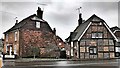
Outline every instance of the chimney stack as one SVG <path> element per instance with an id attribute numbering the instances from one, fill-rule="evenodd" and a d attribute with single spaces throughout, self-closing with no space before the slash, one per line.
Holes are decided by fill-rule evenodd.
<path id="1" fill-rule="evenodd" d="M 43 12 L 40 7 L 38 7 L 37 14 L 38 18 L 42 19 L 43 15 Z"/>
<path id="2" fill-rule="evenodd" d="M 78 21 L 78 25 L 79 27 L 81 23 L 82 25 L 82 14 L 80 12 Z"/>
<path id="3" fill-rule="evenodd" d="M 53 31 L 56 36 L 56 30 L 57 29 L 53 28 Z"/>
<path id="4" fill-rule="evenodd" d="M 18 20 L 16 20 L 16 23 L 18 23 Z"/>
<path id="5" fill-rule="evenodd" d="M 18 20 L 16 16 L 15 18 L 15 24 L 19 23 L 18 22 Z"/>
<path id="6" fill-rule="evenodd" d="M 77 9 L 79 14 L 78 25 L 79 27 L 82 23 L 82 13 L 80 11 L 82 7 L 80 7 Z"/>

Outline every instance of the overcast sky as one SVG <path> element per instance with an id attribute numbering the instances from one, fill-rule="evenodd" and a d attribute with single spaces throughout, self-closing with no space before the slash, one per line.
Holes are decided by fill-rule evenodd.
<path id="1" fill-rule="evenodd" d="M 84 0 L 84 2 L 81 0 L 82 1 L 76 0 L 38 0 L 29 0 L 23 1 L 25 0 L 19 0 L 22 2 L 19 2 L 15 0 L 10 0 L 12 1 L 6 0 L 2 0 L 4 1 L 0 2 L 0 28 L 1 26 L 0 33 L 0 38 L 4 37 L 3 36 L 3 34 L 1 34 L 10 28 L 15 24 L 15 17 L 19 17 L 17 19 L 20 21 L 25 18 L 33 14 L 36 14 L 36 9 L 37 11 L 38 6 L 42 8 L 43 10 L 43 6 L 39 4 L 46 4 L 48 5 L 44 6 L 44 10 L 43 19 L 46 20 L 51 27 L 52 28 L 56 28 L 57 32 L 57 36 L 58 34 L 63 40 L 69 36 L 71 31 L 72 32 L 75 29 L 78 24 L 78 11 L 76 10 L 78 7 L 82 7 L 81 11 L 82 15 L 82 18 L 86 20 L 91 16 L 94 14 L 95 14 L 101 18 L 106 21 L 106 22 L 110 27 L 117 26 L 118 26 L 118 0 L 102 0 L 98 2 L 91 0 L 90 2 L 86 0 Z"/>

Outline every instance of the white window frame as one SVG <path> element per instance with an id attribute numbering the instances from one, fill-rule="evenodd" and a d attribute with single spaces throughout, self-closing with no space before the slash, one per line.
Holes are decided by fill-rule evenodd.
<path id="1" fill-rule="evenodd" d="M 16 45 L 14 45 L 14 54 L 18 53 L 16 51 Z"/>
<path id="2" fill-rule="evenodd" d="M 59 44 L 60 45 L 62 45 L 61 41 Z"/>
<path id="3" fill-rule="evenodd" d="M 114 45 L 114 42 L 111 38 L 109 41 L 109 45 Z"/>
<path id="4" fill-rule="evenodd" d="M 17 32 L 15 32 L 15 41 L 17 41 Z"/>
<path id="5" fill-rule="evenodd" d="M 92 33 L 92 38 L 102 38 L 103 36 L 102 37 L 103 33 L 101 33 L 97 32 L 99 33 L 96 32 L 94 33 Z M 101 34 L 102 34 L 102 35 L 101 36 Z"/>
<path id="6" fill-rule="evenodd" d="M 6 44 L 6 54 L 8 50 L 8 44 Z"/>
<path id="7" fill-rule="evenodd" d="M 73 54 L 73 48 L 71 48 L 71 56 L 75 56 Z"/>
<path id="8" fill-rule="evenodd" d="M 8 34 L 6 34 L 6 42 L 8 42 Z"/>
<path id="9" fill-rule="evenodd" d="M 40 28 L 40 22 L 36 21 L 36 28 Z"/>
<path id="10" fill-rule="evenodd" d="M 89 49 L 89 53 L 92 55 L 96 55 L 98 52 L 97 51 L 97 47 L 92 47 L 92 45 Z"/>
<path id="11" fill-rule="evenodd" d="M 73 47 L 73 42 L 71 42 L 71 47 Z"/>

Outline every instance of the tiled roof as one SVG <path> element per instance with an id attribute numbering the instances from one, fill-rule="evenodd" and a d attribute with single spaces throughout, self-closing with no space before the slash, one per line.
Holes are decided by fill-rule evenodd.
<path id="1" fill-rule="evenodd" d="M 88 19 L 84 22 L 78 26 L 76 28 L 70 35 L 66 40 L 69 41 L 71 40 L 72 41 L 78 40 L 80 37 L 80 35 L 81 37 L 83 33 L 84 33 L 91 21 L 98 21 L 99 22 L 100 21 L 105 23 L 106 25 L 106 27 L 110 28 L 109 27 L 105 22 L 104 20 L 94 14 L 95 15 L 93 15 Z"/>
<path id="2" fill-rule="evenodd" d="M 27 19 L 42 21 L 45 22 L 45 20 L 41 19 L 38 18 L 36 14 L 32 14 L 34 15 L 31 15 L 28 17 L 24 19 L 18 23 L 14 23 L 16 24 L 11 28 L 5 32 L 4 33 L 4 34 L 9 32 L 20 28 L 27 23 L 23 21 Z"/>
<path id="3" fill-rule="evenodd" d="M 79 38 L 85 30 L 89 24 L 91 20 L 92 21 L 103 21 L 103 20 L 94 14 L 95 15 L 93 15 L 86 21 L 81 24 L 79 24 L 81 25 L 77 27 L 74 31 L 74 32 L 78 32 L 77 33 L 74 39 L 72 40 L 78 40 Z"/>
<path id="4" fill-rule="evenodd" d="M 26 22 L 22 22 L 25 20 L 29 18 L 33 18 L 31 17 L 36 16 L 36 14 L 34 14 L 24 19 L 18 23 L 14 23 L 16 24 L 11 28 L 5 32 L 4 33 L 4 34 L 17 29 L 21 28 Z"/>
<path id="5" fill-rule="evenodd" d="M 109 29 L 113 30 L 111 31 L 114 32 L 116 30 L 120 30 L 120 28 L 116 26 Z"/>

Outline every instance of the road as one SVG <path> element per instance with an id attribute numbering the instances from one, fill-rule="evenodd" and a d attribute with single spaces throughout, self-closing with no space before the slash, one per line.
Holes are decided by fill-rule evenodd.
<path id="1" fill-rule="evenodd" d="M 53 61 L 54 60 L 50 61 L 50 60 L 45 61 L 47 60 L 43 61 L 37 60 L 32 61 L 34 60 L 30 61 L 24 61 L 20 60 L 20 61 L 11 60 L 8 60 L 4 61 L 4 66 L 1 68 L 103 68 L 101 67 L 108 68 L 118 68 L 118 62 L 114 60 L 110 61 L 112 60 L 95 61 L 69 61 L 63 60 L 55 61 L 57 60 Z"/>

